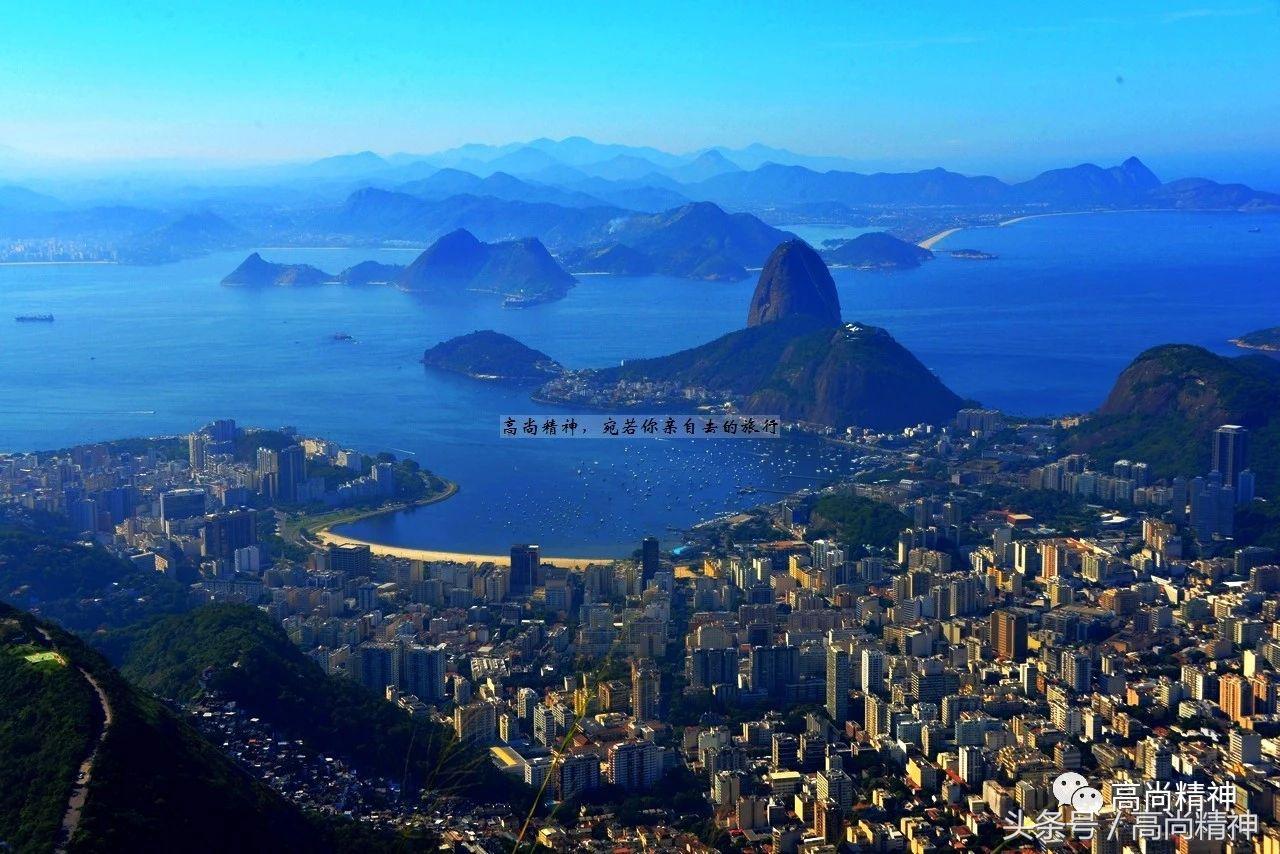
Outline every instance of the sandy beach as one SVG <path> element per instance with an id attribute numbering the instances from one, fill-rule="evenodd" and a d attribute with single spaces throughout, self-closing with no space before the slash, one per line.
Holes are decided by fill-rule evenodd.
<path id="1" fill-rule="evenodd" d="M 336 534 L 330 531 L 320 531 L 314 536 L 322 542 L 337 544 L 355 544 L 368 545 L 371 549 L 372 553 L 378 555 L 428 561 L 442 561 L 462 563 L 482 563 L 489 562 L 501 565 L 510 565 L 510 554 L 495 555 L 477 554 L 391 546 L 369 542 Z M 595 558 L 581 557 L 564 557 L 542 555 L 541 562 L 571 569 L 581 569 L 590 564 L 608 563 L 619 558 L 599 557 Z"/>
<path id="2" fill-rule="evenodd" d="M 921 241 L 917 245 L 925 249 L 932 249 L 934 245 L 951 235 L 964 229 L 960 227 L 955 227 L 944 230 Z"/>

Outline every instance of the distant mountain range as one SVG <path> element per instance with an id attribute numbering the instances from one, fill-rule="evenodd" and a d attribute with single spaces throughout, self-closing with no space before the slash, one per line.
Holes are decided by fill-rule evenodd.
<path id="1" fill-rule="evenodd" d="M 869 224 L 914 238 L 933 229 L 1031 213 L 1135 209 L 1280 211 L 1280 195 L 1198 177 L 1163 182 L 1135 157 L 1111 168 L 1088 164 L 1052 170 L 1014 184 L 989 176 L 969 176 L 939 168 L 903 173 L 860 173 L 848 159 L 811 157 L 757 145 L 739 149 L 715 147 L 679 156 L 644 147 L 598 144 L 580 137 L 500 146 L 470 145 L 430 155 L 357 153 L 245 174 L 244 182 L 174 187 L 165 195 L 150 194 L 145 207 L 121 184 L 118 199 L 89 207 L 68 204 L 35 188 L 0 186 L 0 240 L 75 243 L 79 256 L 152 264 L 224 249 L 269 245 L 406 244 L 420 246 L 459 228 L 487 242 L 534 237 L 578 270 L 608 272 L 642 269 L 644 255 L 655 272 L 698 278 L 734 278 L 762 262 L 768 250 L 740 249 L 747 225 L 758 231 L 765 223 L 814 222 Z M 701 229 L 697 245 L 646 246 L 647 232 L 662 230 L 661 218 L 710 214 L 712 208 L 689 205 L 712 205 L 724 214 L 751 214 L 764 222 L 724 218 Z M 636 252 L 608 252 L 611 242 Z"/>

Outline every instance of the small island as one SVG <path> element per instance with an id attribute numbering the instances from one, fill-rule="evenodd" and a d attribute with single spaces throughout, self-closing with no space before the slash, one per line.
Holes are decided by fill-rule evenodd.
<path id="1" fill-rule="evenodd" d="M 1280 352 L 1280 325 L 1256 331 L 1230 339 L 1230 343 L 1240 348 L 1269 352 Z"/>
<path id="2" fill-rule="evenodd" d="M 335 280 L 333 276 L 313 266 L 305 264 L 285 264 L 266 261 L 259 253 L 255 252 L 250 255 L 233 271 L 221 280 L 223 285 L 256 287 L 273 285 L 292 286 L 303 286 L 324 284 Z"/>
<path id="3" fill-rule="evenodd" d="M 848 240 L 827 242 L 822 253 L 822 259 L 832 266 L 847 266 L 865 270 L 882 269 L 907 269 L 919 267 L 922 263 L 935 257 L 931 251 L 915 244 L 909 243 L 884 232 L 869 232 Z"/>
<path id="4" fill-rule="evenodd" d="M 439 295 L 457 295 L 467 291 L 501 294 L 507 307 L 529 306 L 562 298 L 575 283 L 575 279 L 560 266 L 538 239 L 532 237 L 486 244 L 464 229 L 458 229 L 438 239 L 412 262 L 396 280 L 401 290 Z"/>
<path id="5" fill-rule="evenodd" d="M 525 345 L 509 336 L 490 330 L 482 330 L 447 340 L 426 350 L 421 361 L 429 368 L 457 373 L 476 379 L 494 382 L 544 382 L 564 373 L 563 366 L 546 354 Z"/>
<path id="6" fill-rule="evenodd" d="M 998 255 L 974 249 L 956 249 L 949 252 L 950 256 L 954 258 L 966 260 L 994 260 L 998 258 Z"/>

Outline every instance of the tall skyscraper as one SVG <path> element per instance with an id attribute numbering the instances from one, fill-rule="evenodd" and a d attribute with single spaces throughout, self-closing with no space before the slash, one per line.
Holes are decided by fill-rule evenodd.
<path id="1" fill-rule="evenodd" d="M 299 495 L 298 487 L 305 481 L 305 453 L 300 445 L 294 444 L 285 447 L 277 451 L 266 448 L 258 448 L 256 459 L 256 469 L 259 481 L 259 491 L 271 500 L 289 503 L 297 502 Z"/>
<path id="2" fill-rule="evenodd" d="M 257 513 L 252 510 L 237 510 L 207 517 L 200 529 L 201 549 L 203 556 L 219 560 L 232 560 L 237 550 L 253 545 L 258 542 Z"/>
<path id="3" fill-rule="evenodd" d="M 641 563 L 643 587 L 647 588 L 649 582 L 660 569 L 660 550 L 658 538 L 650 536 L 642 539 L 641 552 Z"/>
<path id="4" fill-rule="evenodd" d="M 1248 467 L 1248 429 L 1237 425 L 1222 425 L 1214 431 L 1212 442 L 1212 468 L 1222 474 L 1223 485 L 1236 488 L 1239 473 Z"/>
<path id="5" fill-rule="evenodd" d="M 830 645 L 827 649 L 826 676 L 826 710 L 838 727 L 849 718 L 849 696 L 852 685 L 852 659 L 848 650 Z"/>
<path id="6" fill-rule="evenodd" d="M 278 454 L 278 492 L 276 496 L 279 500 L 292 503 L 297 501 L 299 497 L 298 487 L 305 481 L 305 454 L 303 448 L 299 445 L 295 444 L 283 448 Z"/>
<path id="7" fill-rule="evenodd" d="M 1061 660 L 1061 672 L 1063 680 L 1071 691 L 1078 694 L 1084 694 L 1090 691 L 1092 675 L 1092 661 L 1089 653 L 1067 650 L 1062 653 Z"/>
<path id="8" fill-rule="evenodd" d="M 641 721 L 659 719 L 660 705 L 660 674 L 651 660 L 646 659 L 632 664 L 631 680 L 632 684 L 632 704 L 634 717 Z"/>
<path id="9" fill-rule="evenodd" d="M 999 610 L 992 613 L 990 619 L 990 641 L 998 658 L 1011 661 L 1017 661 L 1025 657 L 1027 650 L 1027 622 L 1025 614 L 1004 610 Z"/>
<path id="10" fill-rule="evenodd" d="M 662 775 L 662 765 L 663 749 L 649 740 L 617 742 L 608 749 L 608 781 L 614 785 L 629 790 L 646 789 L 656 784 Z"/>
<path id="11" fill-rule="evenodd" d="M 205 438 L 202 433 L 193 433 L 188 436 L 188 448 L 189 466 L 193 472 L 198 472 L 203 470 L 205 466 Z"/>
<path id="12" fill-rule="evenodd" d="M 1233 721 L 1239 724 L 1254 714 L 1254 702 L 1252 686 L 1249 680 L 1242 676 L 1233 673 L 1229 673 L 1222 676 L 1219 681 L 1219 699 L 1218 704 L 1223 713 Z"/>
<path id="13" fill-rule="evenodd" d="M 446 699 L 445 646 L 442 644 L 437 646 L 408 646 L 403 651 L 403 663 L 401 667 L 401 680 L 403 688 L 425 702 L 429 702 Z"/>
<path id="14" fill-rule="evenodd" d="M 510 591 L 513 596 L 526 596 L 532 593 L 536 583 L 537 573 L 540 561 L 539 546 L 535 544 L 512 545 L 511 552 L 510 583 Z"/>
<path id="15" fill-rule="evenodd" d="M 160 497 L 160 511 L 161 519 L 166 522 L 204 515 L 205 509 L 206 495 L 203 489 L 174 489 L 162 493 Z"/>
<path id="16" fill-rule="evenodd" d="M 863 649 L 861 655 L 861 688 L 865 694 L 880 694 L 884 692 L 885 663 L 884 653 L 879 650 L 871 649 Z"/>

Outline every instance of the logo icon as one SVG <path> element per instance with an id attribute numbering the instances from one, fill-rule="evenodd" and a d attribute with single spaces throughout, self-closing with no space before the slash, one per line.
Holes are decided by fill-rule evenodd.
<path id="1" fill-rule="evenodd" d="M 1101 811 L 1103 804 L 1101 792 L 1095 788 L 1091 787 L 1084 776 L 1075 772 L 1067 772 L 1058 776 L 1051 787 L 1060 807 L 1069 805 L 1074 812 L 1084 815 L 1095 815 Z"/>
<path id="2" fill-rule="evenodd" d="M 1088 788 L 1089 784 L 1084 776 L 1075 772 L 1065 772 L 1057 777 L 1052 786 L 1052 791 L 1060 806 L 1072 804 L 1072 798 L 1077 790 Z"/>

